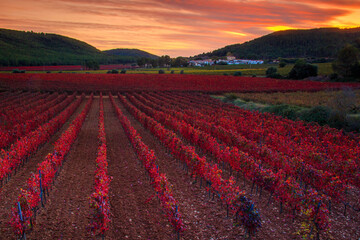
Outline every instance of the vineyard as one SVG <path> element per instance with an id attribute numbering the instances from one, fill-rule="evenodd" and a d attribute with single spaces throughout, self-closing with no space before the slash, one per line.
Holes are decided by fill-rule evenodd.
<path id="1" fill-rule="evenodd" d="M 212 98 L 207 92 L 228 91 L 281 91 L 337 89 L 343 86 L 339 83 L 318 83 L 249 78 L 228 77 L 229 85 L 224 86 L 220 76 L 175 76 L 146 76 L 141 75 L 121 77 L 81 74 L 41 74 L 11 75 L 1 74 L 1 86 L 7 90 L 0 92 L 0 239 L 360 239 L 360 136 L 325 126 L 286 119 L 272 114 L 248 111 Z M 347 85 L 359 88 L 355 83 Z"/>

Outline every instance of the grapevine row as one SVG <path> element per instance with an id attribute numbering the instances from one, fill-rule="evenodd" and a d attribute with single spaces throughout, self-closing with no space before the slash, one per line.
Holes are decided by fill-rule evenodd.
<path id="1" fill-rule="evenodd" d="M 272 171 L 277 172 L 281 169 L 287 175 L 292 176 L 307 184 L 316 188 L 317 192 L 320 190 L 337 202 L 344 200 L 347 184 L 340 180 L 338 176 L 327 171 L 315 169 L 313 166 L 307 163 L 302 158 L 290 158 L 270 149 L 265 146 L 261 146 L 218 125 L 210 119 L 204 119 L 204 115 L 199 111 L 186 110 L 182 113 L 182 108 L 177 107 L 176 105 L 160 106 L 158 101 L 150 96 L 146 95 L 150 102 L 138 95 L 134 94 L 139 100 L 151 107 L 171 115 L 179 120 L 183 121 L 198 129 L 192 129 L 193 132 L 184 137 L 188 138 L 196 134 L 200 135 L 200 139 L 207 139 L 212 138 L 211 142 L 215 143 L 216 139 L 222 140 L 225 144 L 217 144 L 217 151 L 213 145 L 209 150 L 209 145 L 203 141 L 195 144 L 201 145 L 205 149 L 210 152 L 217 158 L 229 163 L 229 159 L 235 157 L 233 151 L 242 155 L 249 154 L 253 159 L 260 160 L 258 163 L 262 169 L 265 166 L 272 169 Z M 263 181 L 260 186 L 263 186 Z M 264 187 L 269 188 L 269 186 Z"/>
<path id="2" fill-rule="evenodd" d="M 184 225 L 182 221 L 181 215 L 176 200 L 173 196 L 171 188 L 171 185 L 167 179 L 165 174 L 159 172 L 159 168 L 156 164 L 156 157 L 154 151 L 150 149 L 147 145 L 143 143 L 142 139 L 138 132 L 132 127 L 130 121 L 124 115 L 120 109 L 116 104 L 112 95 L 110 94 L 110 98 L 111 102 L 114 107 L 119 120 L 123 128 L 139 158 L 142 162 L 146 169 L 150 177 L 152 186 L 156 192 L 164 211 L 166 214 L 169 220 L 178 234 L 184 230 Z"/>
<path id="3" fill-rule="evenodd" d="M 124 96 L 118 95 L 121 101 L 127 109 L 165 145 L 170 149 L 172 154 L 177 158 L 186 163 L 187 166 L 190 167 L 193 176 L 199 177 L 207 183 L 209 187 L 209 191 L 212 191 L 218 195 L 235 216 L 236 223 L 243 225 L 250 235 L 254 234 L 261 225 L 260 215 L 259 214 L 251 200 L 246 197 L 244 191 L 240 191 L 239 187 L 237 186 L 233 177 L 228 180 L 223 179 L 221 175 L 222 172 L 215 163 L 214 165 L 208 163 L 205 157 L 200 157 L 195 151 L 194 147 L 184 144 L 182 140 L 180 140 L 174 132 L 165 128 L 151 117 L 138 110 L 135 106 L 128 102 Z"/>
<path id="4" fill-rule="evenodd" d="M 25 135 L 33 130 L 41 124 L 45 123 L 47 121 L 51 118 L 62 109 L 63 104 L 59 104 L 68 96 L 66 95 L 61 95 L 49 102 L 43 104 L 36 108 L 23 114 L 19 114 L 21 119 L 20 123 L 16 124 L 9 130 L 0 129 L 0 140 L 1 138 L 0 148 L 4 148 L 13 142 L 17 139 Z"/>
<path id="5" fill-rule="evenodd" d="M 104 119 L 104 113 L 103 98 L 102 93 L 100 93 L 99 116 L 99 132 L 98 136 L 99 144 L 97 152 L 96 164 L 95 179 L 95 188 L 94 192 L 90 195 L 90 208 L 94 210 L 91 219 L 90 230 L 96 234 L 104 236 L 106 231 L 109 229 L 110 217 L 109 187 L 111 178 L 108 174 L 107 150 L 106 141 L 106 137 Z"/>
<path id="6" fill-rule="evenodd" d="M 71 123 L 67 129 L 54 144 L 54 151 L 46 156 L 44 161 L 40 163 L 36 173 L 32 173 L 31 177 L 28 179 L 26 189 L 21 189 L 17 201 L 12 208 L 11 215 L 11 219 L 10 223 L 14 230 L 14 233 L 19 236 L 24 236 L 33 226 L 33 220 L 36 216 L 37 207 L 41 203 L 43 206 L 43 200 L 46 196 L 44 193 L 49 191 L 66 157 L 78 135 L 85 120 L 86 116 L 90 109 L 93 99 L 93 95 L 91 95 L 84 108 L 81 112 Z M 79 98 L 76 102 L 80 102 L 83 100 Z"/>
<path id="7" fill-rule="evenodd" d="M 9 178 L 12 172 L 18 168 L 22 163 L 43 144 L 47 142 L 53 134 L 55 134 L 58 130 L 67 120 L 81 103 L 83 97 L 78 99 L 73 103 L 76 93 L 67 99 L 57 106 L 57 109 L 51 109 L 51 111 L 56 112 L 65 107 L 69 105 L 68 107 L 57 116 L 28 134 L 25 136 L 19 139 L 12 145 L 8 151 L 2 150 L 0 161 L 0 179 L 1 183 L 6 176 Z M 72 102 L 73 102 L 70 106 L 69 104 Z"/>

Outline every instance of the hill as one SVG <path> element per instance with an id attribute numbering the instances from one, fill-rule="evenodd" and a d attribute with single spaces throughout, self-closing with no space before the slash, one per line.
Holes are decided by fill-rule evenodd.
<path id="1" fill-rule="evenodd" d="M 348 43 L 358 45 L 360 45 L 360 28 L 343 29 L 335 28 L 319 28 L 321 29 L 298 30 L 288 30 L 275 32 L 241 44 L 230 45 L 215 51 L 195 56 L 194 58 L 207 56 L 210 57 L 224 57 L 229 51 L 238 58 L 255 59 L 275 59 L 279 57 L 286 58 L 334 58 L 339 50 Z"/>
<path id="2" fill-rule="evenodd" d="M 132 57 L 142 58 L 143 57 L 145 58 L 156 59 L 159 57 L 157 56 L 152 54 L 138 49 L 131 49 L 117 48 L 119 49 L 114 49 L 102 51 L 105 53 L 109 55 L 117 56 Z"/>
<path id="3" fill-rule="evenodd" d="M 0 29 L 0 66 L 24 66 L 59 65 L 83 65 L 88 60 L 93 60 L 101 64 L 115 64 L 134 63 L 138 58 L 142 57 L 142 54 L 150 57 L 154 57 L 154 55 L 139 50 L 133 49 L 124 51 L 124 54 L 109 54 L 101 51 L 85 42 L 64 36 L 55 34 L 29 32 L 4 29 Z"/>

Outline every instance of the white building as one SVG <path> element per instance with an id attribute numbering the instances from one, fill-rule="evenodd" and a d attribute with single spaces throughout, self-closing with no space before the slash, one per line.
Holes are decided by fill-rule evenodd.
<path id="1" fill-rule="evenodd" d="M 221 60 L 215 61 L 211 59 L 199 60 L 193 60 L 189 61 L 189 65 L 192 66 L 199 66 L 201 67 L 209 65 L 213 65 L 220 62 L 225 63 L 229 65 L 251 64 L 264 64 L 264 61 L 262 60 L 257 60 L 239 59 L 235 59 L 235 57 L 231 56 L 227 56 L 227 60 Z"/>

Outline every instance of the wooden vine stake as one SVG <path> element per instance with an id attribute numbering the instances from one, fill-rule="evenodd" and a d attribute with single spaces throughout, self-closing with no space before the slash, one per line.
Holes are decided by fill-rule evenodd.
<path id="1" fill-rule="evenodd" d="M 42 181 L 41 170 L 39 170 L 39 178 L 40 184 L 39 182 L 40 186 L 40 192 L 41 204 L 43 208 L 44 206 L 43 200 L 43 196 Z"/>
<path id="2" fill-rule="evenodd" d="M 26 240 L 26 235 L 25 230 L 23 224 L 24 220 L 23 219 L 21 208 L 20 202 L 18 202 L 18 210 L 21 222 L 23 229 L 21 239 L 25 239 Z"/>

